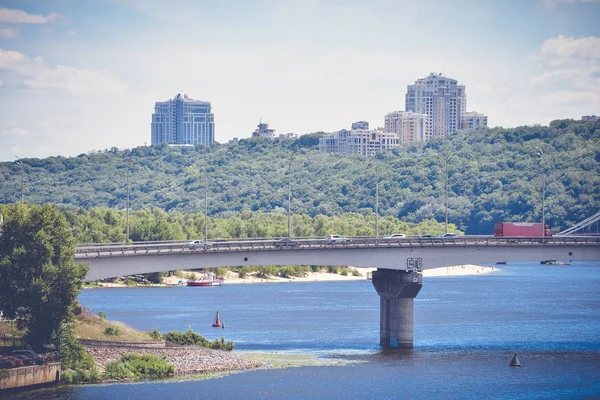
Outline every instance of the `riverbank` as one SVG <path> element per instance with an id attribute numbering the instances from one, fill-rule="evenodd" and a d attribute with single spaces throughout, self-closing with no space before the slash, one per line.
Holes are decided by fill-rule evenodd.
<path id="1" fill-rule="evenodd" d="M 224 279 L 224 284 L 247 284 L 270 283 L 299 282 L 319 282 L 346 281 L 365 280 L 372 271 L 377 270 L 374 268 L 361 268 L 347 267 L 350 273 L 344 275 L 326 272 L 311 272 L 302 277 L 298 277 L 286 278 L 273 276 L 266 278 L 257 277 L 256 275 L 248 274 L 243 278 L 240 278 L 239 274 L 232 271 L 228 271 Z M 423 277 L 444 277 L 486 274 L 499 270 L 493 265 L 487 266 L 469 265 L 464 265 L 423 270 Z M 163 284 L 137 285 L 140 286 L 173 286 L 184 285 L 188 280 L 175 276 L 168 276 L 163 278 Z M 123 283 L 105 282 L 99 282 L 98 287 L 129 287 Z M 202 274 L 197 272 L 185 271 L 186 274 L 195 274 L 197 279 L 202 279 Z M 351 273 L 355 270 L 356 275 Z"/>
<path id="2" fill-rule="evenodd" d="M 96 366 L 102 373 L 109 362 L 119 360 L 122 354 L 129 353 L 134 353 L 143 355 L 150 354 L 164 359 L 170 364 L 174 365 L 176 375 L 204 374 L 236 371 L 257 368 L 263 364 L 260 361 L 246 357 L 242 354 L 221 350 L 217 350 L 201 347 L 185 347 L 151 348 L 111 347 L 106 347 L 86 346 L 86 350 L 94 359 Z"/>

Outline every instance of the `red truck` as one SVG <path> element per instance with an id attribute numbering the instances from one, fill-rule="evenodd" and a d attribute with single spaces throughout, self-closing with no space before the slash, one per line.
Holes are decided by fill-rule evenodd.
<path id="1" fill-rule="evenodd" d="M 542 223 L 533 223 L 519 222 L 515 223 L 511 222 L 496 222 L 494 229 L 494 236 L 508 236 L 512 237 L 521 236 L 542 236 Z M 544 231 L 544 236 L 552 236 L 552 232 L 546 224 Z"/>

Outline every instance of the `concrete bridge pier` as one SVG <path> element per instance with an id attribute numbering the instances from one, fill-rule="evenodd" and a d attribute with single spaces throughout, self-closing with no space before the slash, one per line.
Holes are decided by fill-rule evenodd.
<path id="1" fill-rule="evenodd" d="M 380 344 L 386 347 L 405 348 L 413 348 L 413 329 L 414 299 L 417 295 L 422 287 L 422 274 L 417 272 L 398 270 L 378 269 L 372 273 L 372 282 L 380 298 Z"/>

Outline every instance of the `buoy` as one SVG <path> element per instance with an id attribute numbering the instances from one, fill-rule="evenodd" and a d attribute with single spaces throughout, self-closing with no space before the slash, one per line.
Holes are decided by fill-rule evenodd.
<path id="1" fill-rule="evenodd" d="M 521 367 L 521 365 L 517 356 L 517 353 L 515 352 L 513 357 L 510 363 L 510 367 Z"/>
<path id="2" fill-rule="evenodd" d="M 212 326 L 217 328 L 221 326 L 221 323 L 219 317 L 219 312 L 217 309 L 215 320 Z"/>

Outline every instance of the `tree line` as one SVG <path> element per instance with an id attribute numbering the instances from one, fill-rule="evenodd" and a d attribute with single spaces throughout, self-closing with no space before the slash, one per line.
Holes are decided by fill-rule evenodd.
<path id="1" fill-rule="evenodd" d="M 51 203 L 60 205 L 74 213 L 104 213 L 104 208 L 125 211 L 128 202 L 135 218 L 151 215 L 157 215 L 157 225 L 146 229 L 166 229 L 161 235 L 197 237 L 205 208 L 210 218 L 209 227 L 215 231 L 209 236 L 235 236 L 230 230 L 251 229 L 240 225 L 248 213 L 271 214 L 276 219 L 286 214 L 291 193 L 290 209 L 294 216 L 295 236 L 304 236 L 303 220 L 342 217 L 352 220 L 372 218 L 375 209 L 376 187 L 378 183 L 380 217 L 412 224 L 432 220 L 444 222 L 447 208 L 449 221 L 468 234 L 491 234 L 496 221 L 541 221 L 543 185 L 546 190 L 544 202 L 546 221 L 557 232 L 599 211 L 600 202 L 600 122 L 565 120 L 557 120 L 546 126 L 528 126 L 513 128 L 486 128 L 453 134 L 446 140 L 433 140 L 379 153 L 374 157 L 321 154 L 317 149 L 319 134 L 305 135 L 295 140 L 245 139 L 234 145 L 215 144 L 211 150 L 200 145 L 194 148 L 162 145 L 121 150 L 114 148 L 71 157 L 51 157 L 43 159 L 21 159 L 23 170 L 17 162 L 0 162 L 0 203 L 20 202 L 22 181 L 25 202 L 34 204 Z M 163 219 L 171 220 L 190 214 L 186 222 L 193 225 L 171 233 L 161 224 Z M 256 236 L 286 236 L 277 228 L 267 229 L 257 228 Z M 224 228 L 213 221 L 226 221 L 233 226 Z M 152 234 L 135 231 L 135 237 L 148 237 Z"/>

